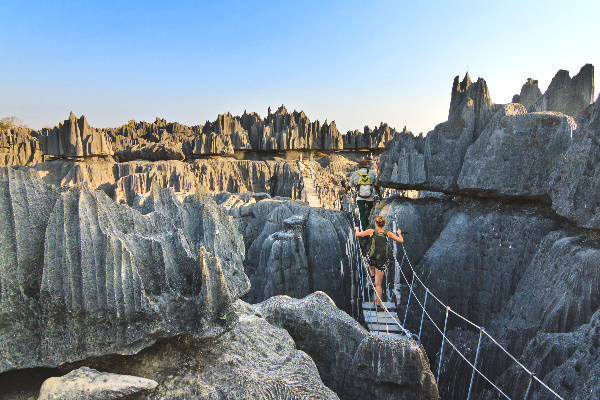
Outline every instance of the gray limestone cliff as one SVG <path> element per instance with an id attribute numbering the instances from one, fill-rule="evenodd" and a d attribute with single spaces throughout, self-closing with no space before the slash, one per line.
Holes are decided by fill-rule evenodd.
<path id="1" fill-rule="evenodd" d="M 350 222 L 343 212 L 309 207 L 305 204 L 297 201 L 270 199 L 267 195 L 239 196 L 227 196 L 219 195 L 217 200 L 237 222 L 246 244 L 246 261 L 245 270 L 252 283 L 250 290 L 244 299 L 254 304 L 273 296 L 284 294 L 299 298 L 316 291 L 322 291 L 328 294 L 341 309 L 349 310 L 350 263 L 344 255 L 350 243 Z"/>
<path id="2" fill-rule="evenodd" d="M 404 246 L 416 270 L 431 293 L 456 312 L 485 329 L 511 353 L 565 398 L 592 398 L 589 393 L 599 389 L 592 375 L 599 358 L 597 333 L 599 301 L 597 265 L 600 249 L 597 232 L 582 228 L 558 215 L 544 203 L 526 204 L 459 198 L 450 201 L 427 199 L 414 200 L 397 198 L 383 201 L 374 212 L 392 220 L 396 214 L 401 229 L 407 231 Z M 479 368 L 512 398 L 524 396 L 529 377 L 489 340 L 483 340 Z M 445 346 L 439 390 L 444 397 L 461 399 L 468 392 L 471 369 L 450 346 Z M 461 319 L 451 316 L 448 322 L 448 337 L 470 360 L 474 359 L 479 334 Z M 424 324 L 422 340 L 433 363 L 438 363 L 441 337 L 431 325 Z M 439 327 L 444 327 L 445 308 L 433 301 L 427 305 L 427 310 Z M 479 378 L 473 389 L 479 398 L 492 399 L 497 394 Z M 411 306 L 407 326 L 413 332 L 419 332 L 421 313 L 417 306 Z M 533 398 L 542 398 L 545 389 L 535 385 Z M 422 302 L 425 295 L 422 287 L 417 285 L 415 292 Z M 410 268 L 403 269 L 410 281 Z"/>
<path id="3" fill-rule="evenodd" d="M 595 215 L 596 206 L 598 153 L 597 140 L 600 130 L 597 122 L 599 113 L 598 101 L 592 104 L 586 94 L 587 106 L 576 113 L 578 118 L 557 111 L 528 112 L 522 104 L 512 103 L 505 105 L 491 104 L 483 79 L 472 85 L 467 74 L 462 82 L 455 79 L 449 119 L 424 136 L 399 134 L 388 144 L 389 150 L 381 154 L 379 181 L 381 185 L 398 189 L 429 190 L 450 194 L 541 201 L 551 204 L 556 212 L 574 221 L 582 227 L 599 229 L 600 225 Z M 580 86 L 590 89 L 589 76 L 590 66 L 585 66 L 572 84 L 578 94 L 584 92 Z"/>
<path id="4" fill-rule="evenodd" d="M 36 173 L 15 171 L 5 167 L 0 178 L 4 189 L 0 203 L 9 217 L 1 237 L 2 261 L 0 273 L 2 324 L 0 328 L 1 371 L 38 366 L 53 367 L 61 363 L 109 353 L 131 354 L 151 345 L 157 340 L 184 334 L 207 336 L 218 334 L 236 322 L 231 304 L 248 290 L 248 281 L 243 271 L 243 244 L 234 221 L 222 213 L 209 195 L 199 192 L 180 203 L 169 189 L 155 188 L 140 207 L 146 214 L 116 203 L 101 191 L 95 191 L 81 184 L 60 193 L 43 183 Z"/>

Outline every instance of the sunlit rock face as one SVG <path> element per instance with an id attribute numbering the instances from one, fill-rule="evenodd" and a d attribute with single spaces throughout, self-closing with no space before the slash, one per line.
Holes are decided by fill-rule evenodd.
<path id="1" fill-rule="evenodd" d="M 590 64 L 586 64 L 581 69 L 578 74 L 571 78 L 568 71 L 564 70 L 559 70 L 552 80 L 543 96 L 538 101 L 527 107 L 530 112 L 554 111 L 575 117 L 579 116 L 594 100 L 594 67 Z"/>
<path id="2" fill-rule="evenodd" d="M 488 125 L 478 140 L 470 147 L 464 160 L 458 182 L 459 188 L 466 190 L 495 192 L 499 195 L 537 197 L 547 196 L 553 169 L 556 163 L 569 147 L 576 124 L 572 117 L 556 113 L 524 113 L 524 108 L 517 105 L 516 110 L 510 110 L 508 106 L 497 115 L 494 121 Z"/>
<path id="3" fill-rule="evenodd" d="M 538 101 L 542 96 L 542 94 L 538 86 L 538 81 L 531 78 L 528 78 L 526 82 L 521 89 L 520 94 L 513 96 L 512 103 L 518 103 L 522 104 L 526 109 Z"/>
<path id="4" fill-rule="evenodd" d="M 243 243 L 234 221 L 220 210 L 209 195 L 199 193 L 179 202 L 168 189 L 154 188 L 151 195 L 139 207 L 144 213 L 116 203 L 101 191 L 92 190 L 84 184 L 58 193 L 53 187 L 45 185 L 36 174 L 3 168 L 1 179 L 3 191 L 0 202 L 9 217 L 1 238 L 2 266 L 0 273 L 2 324 L 0 328 L 1 371 L 38 366 L 55 366 L 61 363 L 109 353 L 133 354 L 160 339 L 185 334 L 201 337 L 215 335 L 232 326 L 236 318 L 231 308 L 233 301 L 247 292 L 249 283 L 243 271 Z"/>
<path id="5" fill-rule="evenodd" d="M 19 127 L 4 130 L 0 129 L 0 166 L 9 165 L 34 165 L 43 162 L 44 156 L 43 150 L 41 146 L 40 139 L 42 139 L 41 134 L 28 128 Z"/>
<path id="6" fill-rule="evenodd" d="M 412 188 L 454 193 L 457 189 L 457 182 L 467 150 L 472 145 L 501 106 L 492 103 L 486 81 L 480 78 L 476 83 L 472 83 L 467 73 L 462 82 L 456 76 L 452 89 L 452 96 L 448 120 L 438 125 L 425 136 L 416 137 L 409 133 L 397 134 L 387 145 L 389 150 L 382 154 L 379 167 L 380 172 L 379 181 L 383 185 L 400 189 Z"/>
<path id="7" fill-rule="evenodd" d="M 113 154 L 112 146 L 104 132 L 90 127 L 84 116 L 78 119 L 71 113 L 68 120 L 66 120 L 58 127 L 48 130 L 43 142 L 44 153 L 49 156 L 64 157 L 81 157 L 104 156 L 109 156 Z"/>
<path id="8" fill-rule="evenodd" d="M 559 71 L 546 93 L 536 104 L 548 105 L 537 109 L 533 104 L 528 109 L 521 103 L 498 105 L 491 102 L 485 81 L 479 79 L 474 85 L 467 74 L 461 83 L 456 77 L 453 85 L 449 119 L 424 136 L 398 134 L 388 144 L 389 150 L 381 155 L 379 167 L 379 181 L 382 185 L 399 189 L 431 190 L 448 194 L 523 200 L 551 204 L 556 212 L 587 228 L 600 228 L 597 212 L 598 173 L 600 154 L 597 144 L 600 133 L 598 100 L 591 105 L 594 90 L 591 65 L 586 65 L 573 79 L 569 78 L 567 71 Z M 571 98 L 578 98 L 577 108 L 561 107 Z M 523 95 L 530 96 L 525 94 L 532 90 L 523 88 Z M 536 86 L 532 79 L 526 86 Z"/>

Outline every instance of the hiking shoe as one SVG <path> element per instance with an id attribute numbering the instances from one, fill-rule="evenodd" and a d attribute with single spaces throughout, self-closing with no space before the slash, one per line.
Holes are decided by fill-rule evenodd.
<path id="1" fill-rule="evenodd" d="M 385 312 L 385 308 L 381 305 L 377 305 L 377 312 Z"/>

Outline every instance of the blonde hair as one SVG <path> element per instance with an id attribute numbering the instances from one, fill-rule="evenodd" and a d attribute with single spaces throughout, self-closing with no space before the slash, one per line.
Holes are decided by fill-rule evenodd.
<path id="1" fill-rule="evenodd" d="M 375 218 L 375 222 L 376 226 L 381 227 L 381 228 L 385 227 L 385 218 L 382 216 L 378 216 Z"/>

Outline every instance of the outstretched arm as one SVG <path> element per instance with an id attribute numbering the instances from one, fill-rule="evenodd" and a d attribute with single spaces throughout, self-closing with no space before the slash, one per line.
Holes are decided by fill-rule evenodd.
<path id="1" fill-rule="evenodd" d="M 401 234 L 401 230 L 399 228 L 397 231 L 397 235 L 390 231 L 388 231 L 388 236 L 398 243 L 402 243 L 404 242 L 403 238 Z"/>
<path id="2" fill-rule="evenodd" d="M 358 227 L 355 227 L 356 236 L 360 237 L 369 236 L 373 235 L 374 230 L 372 229 L 368 229 L 362 232 L 360 231 Z"/>
<path id="3" fill-rule="evenodd" d="M 350 187 L 349 185 L 346 185 L 345 189 L 341 195 L 342 197 L 345 196 L 348 191 L 349 191 Z"/>
<path id="4" fill-rule="evenodd" d="M 378 185 L 375 185 L 374 188 L 376 192 L 377 193 L 380 200 L 383 199 L 381 195 L 380 189 Z"/>

